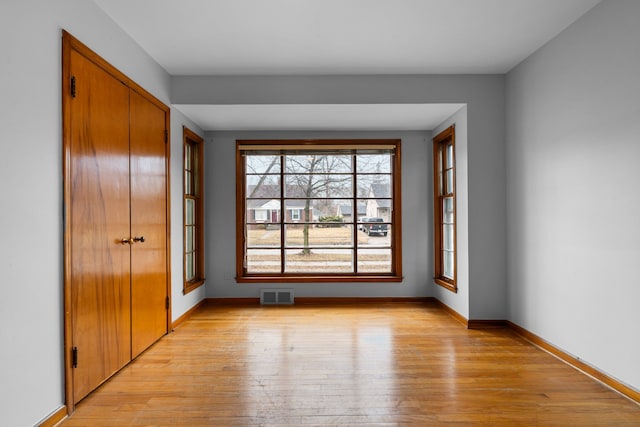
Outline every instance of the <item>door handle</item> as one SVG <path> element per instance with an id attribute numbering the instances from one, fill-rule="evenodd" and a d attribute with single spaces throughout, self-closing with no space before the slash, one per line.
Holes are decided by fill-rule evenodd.
<path id="1" fill-rule="evenodd" d="M 144 236 L 140 236 L 140 237 L 137 236 L 133 238 L 133 242 L 137 242 L 144 243 L 145 241 L 145 240 Z"/>
<path id="2" fill-rule="evenodd" d="M 124 245 L 126 244 L 130 244 L 128 245 L 132 244 L 132 242 L 130 238 L 122 238 L 120 242 L 120 243 Z"/>

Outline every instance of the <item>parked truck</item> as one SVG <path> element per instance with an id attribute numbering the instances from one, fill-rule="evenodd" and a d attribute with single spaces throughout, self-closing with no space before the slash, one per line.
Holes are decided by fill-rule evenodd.
<path id="1" fill-rule="evenodd" d="M 387 236 L 388 230 L 388 224 L 384 222 L 383 218 L 377 217 L 361 217 L 361 223 L 359 227 L 365 233 L 370 236 L 374 234 L 382 235 L 383 236 Z"/>

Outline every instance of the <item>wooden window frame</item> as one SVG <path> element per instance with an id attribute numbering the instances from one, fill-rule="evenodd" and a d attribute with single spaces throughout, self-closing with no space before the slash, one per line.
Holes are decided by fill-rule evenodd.
<path id="1" fill-rule="evenodd" d="M 183 246 L 183 294 L 187 294 L 203 285 L 205 281 L 204 248 L 204 230 L 203 187 L 204 184 L 203 175 L 204 140 L 194 132 L 183 126 Z M 194 278 L 187 278 L 187 264 L 188 258 L 187 237 L 187 213 L 186 206 L 188 198 L 195 201 L 195 230 L 194 235 L 195 251 L 195 274 Z M 191 147 L 191 153 L 195 153 L 192 157 L 190 163 L 195 166 L 195 170 L 189 170 L 194 176 L 191 180 L 192 188 L 187 191 L 187 185 L 186 176 L 188 172 L 187 168 L 186 159 L 188 147 Z"/>
<path id="2" fill-rule="evenodd" d="M 457 292 L 457 220 L 456 187 L 455 134 L 455 126 L 452 125 L 433 138 L 433 170 L 434 222 L 434 282 L 439 285 L 453 292 Z M 444 221 L 444 200 L 447 198 L 453 198 L 453 277 L 448 277 L 444 275 L 444 235 L 443 231 Z M 452 192 L 447 192 L 445 188 L 446 184 L 444 179 L 446 167 L 447 153 L 446 146 L 452 145 L 452 181 Z"/>
<path id="3" fill-rule="evenodd" d="M 400 282 L 404 279 L 402 275 L 401 178 L 401 163 L 400 140 L 396 139 L 390 140 L 369 139 L 365 140 L 236 140 L 236 282 L 241 283 L 262 283 L 355 282 Z M 252 152 L 280 150 L 282 154 L 294 152 L 315 151 L 319 150 L 340 151 L 351 150 L 352 154 L 359 150 L 389 149 L 393 153 L 391 159 L 391 196 L 392 210 L 389 225 L 390 229 L 391 271 L 387 273 L 364 273 L 360 272 L 348 273 L 249 273 L 245 267 L 246 240 L 245 233 L 247 219 L 246 208 L 245 153 Z M 357 242 L 352 242 L 356 254 L 354 260 L 357 264 Z M 283 215 L 279 220 L 282 226 L 287 222 Z M 354 227 L 357 227 L 357 215 L 354 221 Z M 281 236 L 281 252 L 284 248 Z M 359 198 L 354 194 L 354 201 Z M 355 177 L 358 172 L 352 171 Z M 280 199 L 285 200 L 281 193 Z M 355 202 L 353 208 L 357 209 Z"/>

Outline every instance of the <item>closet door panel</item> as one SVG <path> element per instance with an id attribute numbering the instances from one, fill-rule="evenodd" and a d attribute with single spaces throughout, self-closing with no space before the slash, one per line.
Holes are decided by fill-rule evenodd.
<path id="1" fill-rule="evenodd" d="M 132 90 L 130 103 L 131 167 L 131 233 L 136 241 L 132 246 L 131 258 L 132 262 L 131 278 L 132 300 L 131 310 L 132 316 L 132 354 L 134 358 L 167 332 L 168 318 L 167 300 L 168 292 L 167 244 L 167 187 L 166 152 L 168 145 L 165 141 L 165 111 Z"/>
<path id="2" fill-rule="evenodd" d="M 129 211 L 129 89 L 119 81 L 77 52 L 73 51 L 70 58 L 71 73 L 75 80 L 76 94 L 70 101 L 71 116 L 69 157 L 71 196 L 67 211 L 70 218 L 71 315 L 72 347 L 77 349 L 77 365 L 73 370 L 73 398 L 76 403 L 128 362 L 131 358 L 130 333 L 130 245 L 121 241 L 130 236 Z"/>

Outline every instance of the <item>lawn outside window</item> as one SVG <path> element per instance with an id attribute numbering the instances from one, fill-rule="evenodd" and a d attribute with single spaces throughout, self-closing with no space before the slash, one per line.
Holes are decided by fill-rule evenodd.
<path id="1" fill-rule="evenodd" d="M 394 282 L 401 281 L 400 140 L 243 140 L 236 143 L 237 190 L 237 212 L 236 237 L 237 243 L 236 266 L 238 282 Z M 375 226 L 364 227 L 366 221 L 375 222 Z"/>

